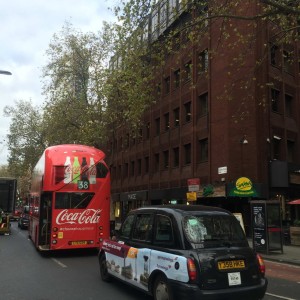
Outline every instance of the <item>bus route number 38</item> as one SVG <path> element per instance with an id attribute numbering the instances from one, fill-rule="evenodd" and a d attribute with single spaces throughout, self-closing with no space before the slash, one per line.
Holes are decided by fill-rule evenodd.
<path id="1" fill-rule="evenodd" d="M 79 190 L 88 190 L 89 188 L 89 181 L 84 180 L 80 180 L 77 182 L 77 186 Z"/>

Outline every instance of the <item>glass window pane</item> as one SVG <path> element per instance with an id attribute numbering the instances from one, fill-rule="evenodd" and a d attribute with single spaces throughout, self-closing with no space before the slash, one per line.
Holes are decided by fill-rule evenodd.
<path id="1" fill-rule="evenodd" d="M 55 194 L 55 209 L 83 209 L 87 207 L 91 201 L 94 196 L 94 193 L 60 193 L 60 192 Z"/>

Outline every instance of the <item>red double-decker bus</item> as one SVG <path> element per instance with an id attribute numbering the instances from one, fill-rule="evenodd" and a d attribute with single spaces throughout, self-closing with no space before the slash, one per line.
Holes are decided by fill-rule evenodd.
<path id="1" fill-rule="evenodd" d="M 46 149 L 35 167 L 33 172 L 29 205 L 29 236 L 38 250 L 50 250 L 84 248 L 98 248 L 104 238 L 109 237 L 110 228 L 110 175 L 109 170 L 104 161 L 105 154 L 101 151 L 92 147 L 81 145 L 57 145 Z"/>

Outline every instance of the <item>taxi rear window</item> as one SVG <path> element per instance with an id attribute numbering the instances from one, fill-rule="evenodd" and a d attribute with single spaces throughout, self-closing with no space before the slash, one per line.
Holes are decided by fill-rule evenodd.
<path id="1" fill-rule="evenodd" d="M 188 240 L 192 243 L 201 243 L 207 241 L 216 241 L 220 240 L 224 241 L 235 241 L 244 240 L 244 234 L 241 227 L 235 217 L 231 216 L 210 216 L 188 216 L 184 217 L 183 222 L 183 228 L 186 236 Z"/>

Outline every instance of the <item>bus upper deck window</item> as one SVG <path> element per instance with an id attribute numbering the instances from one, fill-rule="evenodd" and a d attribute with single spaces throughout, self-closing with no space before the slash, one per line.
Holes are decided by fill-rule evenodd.
<path id="1" fill-rule="evenodd" d="M 97 165 L 97 178 L 104 178 L 106 177 L 108 173 L 108 169 L 107 168 L 103 163 L 99 162 Z"/>

